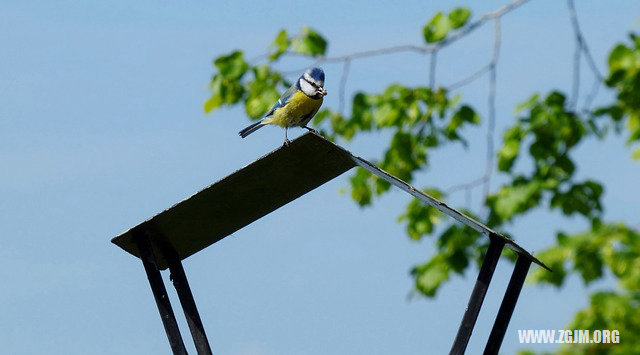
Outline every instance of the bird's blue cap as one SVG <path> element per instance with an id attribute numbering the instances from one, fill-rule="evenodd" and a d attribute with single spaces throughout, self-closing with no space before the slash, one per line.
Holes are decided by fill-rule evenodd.
<path id="1" fill-rule="evenodd" d="M 315 81 L 320 83 L 323 84 L 325 79 L 325 75 L 323 70 L 321 68 L 315 67 L 315 68 L 308 69 L 306 73 L 308 73 L 310 77 L 314 79 Z"/>

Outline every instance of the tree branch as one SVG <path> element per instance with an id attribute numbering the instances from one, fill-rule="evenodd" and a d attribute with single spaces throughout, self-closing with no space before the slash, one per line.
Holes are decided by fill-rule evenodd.
<path id="1" fill-rule="evenodd" d="M 433 52 L 432 52 L 430 57 L 429 76 L 429 87 L 433 90 L 435 86 L 436 76 L 437 52 L 435 51 Z"/>
<path id="2" fill-rule="evenodd" d="M 577 108 L 578 97 L 577 97 L 579 89 L 579 65 L 580 57 L 579 52 L 585 55 L 586 61 L 596 80 L 592 89 L 585 99 L 583 111 L 588 111 L 592 102 L 597 94 L 599 87 L 604 80 L 603 76 L 597 67 L 585 39 L 579 24 L 577 17 L 574 0 L 567 0 L 567 5 L 569 10 L 569 14 L 576 41 L 576 54 L 574 54 L 574 80 L 572 97 L 572 104 Z"/>
<path id="3" fill-rule="evenodd" d="M 490 62 L 476 71 L 472 74 L 458 81 L 453 83 L 444 87 L 449 91 L 457 90 L 462 87 L 467 85 L 481 77 L 485 73 L 491 70 L 492 63 Z"/>
<path id="4" fill-rule="evenodd" d="M 488 117 L 488 124 L 486 136 L 487 143 L 486 151 L 487 151 L 485 171 L 486 180 L 484 182 L 483 195 L 486 200 L 490 190 L 490 183 L 493 171 L 494 153 L 494 141 L 496 113 L 496 96 L 497 74 L 497 64 L 499 59 L 501 43 L 501 25 L 500 18 L 496 17 L 494 24 L 494 44 L 493 55 L 491 63 L 489 88 L 488 105 L 489 112 Z"/>
<path id="5" fill-rule="evenodd" d="M 346 90 L 345 92 L 346 86 L 346 82 L 349 74 L 351 61 L 348 60 L 344 62 L 342 74 L 340 82 L 339 93 L 339 102 L 338 111 L 340 115 L 344 116 L 345 102 Z"/>
<path id="6" fill-rule="evenodd" d="M 357 52 L 344 55 L 334 56 L 320 56 L 310 65 L 313 66 L 322 63 L 341 62 L 349 60 L 350 61 L 357 59 L 403 52 L 413 52 L 421 54 L 433 53 L 453 43 L 467 35 L 490 20 L 499 18 L 504 15 L 514 10 L 530 0 L 516 0 L 508 4 L 491 12 L 484 14 L 477 20 L 455 31 L 449 36 L 437 43 L 422 46 L 409 44 L 403 45 L 398 45 L 376 49 Z M 286 55 L 300 56 L 301 54 L 293 52 L 285 52 Z"/>

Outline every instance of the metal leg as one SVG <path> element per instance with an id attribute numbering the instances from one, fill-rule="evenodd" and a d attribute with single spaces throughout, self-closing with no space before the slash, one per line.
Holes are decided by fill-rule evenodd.
<path id="1" fill-rule="evenodd" d="M 171 278 L 180 300 L 196 349 L 199 355 L 211 355 L 212 351 L 209 343 L 191 291 L 180 259 L 173 254 L 168 260 L 169 267 L 171 272 Z"/>
<path id="2" fill-rule="evenodd" d="M 145 233 L 134 230 L 134 238 L 137 244 L 141 257 L 142 262 L 154 296 L 173 354 L 187 355 L 187 352 L 181 336 L 175 316 L 171 306 L 170 301 L 159 270 L 156 266 L 152 247 L 150 242 Z"/>
<path id="3" fill-rule="evenodd" d="M 522 288 L 530 266 L 531 261 L 520 255 L 518 258 L 504 297 L 483 354 L 497 354 L 501 345 L 516 304 L 518 298 Z"/>
<path id="4" fill-rule="evenodd" d="M 464 354 L 474 327 L 489 285 L 505 243 L 496 238 L 492 237 L 488 248 L 487 253 L 483 262 L 475 285 L 473 290 L 467 307 L 453 345 L 449 354 Z"/>

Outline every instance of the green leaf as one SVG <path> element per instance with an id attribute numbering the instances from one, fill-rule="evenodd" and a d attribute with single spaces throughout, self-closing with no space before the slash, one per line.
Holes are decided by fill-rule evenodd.
<path id="1" fill-rule="evenodd" d="M 619 44 L 610 52 L 608 63 L 609 63 L 610 71 L 614 72 L 619 69 L 629 67 L 633 62 L 633 55 L 632 51 L 628 47 L 623 44 Z"/>
<path id="2" fill-rule="evenodd" d="M 532 283 L 547 283 L 559 287 L 562 285 L 567 275 L 565 263 L 569 255 L 567 248 L 553 247 L 542 252 L 536 254 L 537 258 L 539 259 L 553 270 L 553 272 L 549 272 L 542 268 L 535 268 L 531 274 L 528 281 Z"/>
<path id="3" fill-rule="evenodd" d="M 273 61 L 277 59 L 290 48 L 291 42 L 287 35 L 287 31 L 283 29 L 279 33 L 271 45 L 271 49 L 274 51 L 269 55 L 269 61 Z"/>
<path id="4" fill-rule="evenodd" d="M 249 66 L 243 58 L 243 53 L 240 51 L 235 51 L 227 55 L 222 55 L 215 59 L 214 64 L 218 71 L 214 76 L 210 84 L 210 89 L 213 95 L 204 103 L 204 112 L 209 113 L 223 105 L 232 105 L 239 102 L 243 97 L 245 93 L 241 80 L 244 74 L 249 70 Z"/>
<path id="5" fill-rule="evenodd" d="M 301 33 L 297 36 L 293 38 L 292 43 L 292 49 L 297 53 L 314 56 L 324 55 L 326 51 L 327 45 L 327 41 L 317 32 L 307 27 L 303 27 Z"/>
<path id="6" fill-rule="evenodd" d="M 407 221 L 407 232 L 412 240 L 420 240 L 425 235 L 432 233 L 435 225 L 440 221 L 440 212 L 433 207 L 425 205 L 417 199 L 413 199 L 407 206 L 405 213 L 398 218 L 398 221 Z M 442 194 L 439 190 L 430 189 L 426 192 L 435 198 L 440 198 Z"/>
<path id="7" fill-rule="evenodd" d="M 526 109 L 529 109 L 536 105 L 539 101 L 539 94 L 534 94 L 527 100 L 517 105 L 515 109 L 514 114 L 517 115 L 521 112 Z"/>
<path id="8" fill-rule="evenodd" d="M 472 12 L 467 8 L 461 7 L 455 9 L 450 12 L 448 16 L 450 24 L 452 29 L 456 29 L 461 27 L 465 25 L 470 17 Z"/>
<path id="9" fill-rule="evenodd" d="M 518 155 L 520 146 L 520 141 L 513 139 L 509 139 L 511 140 L 506 140 L 503 146 L 498 153 L 498 170 L 505 172 L 510 171 Z"/>
<path id="10" fill-rule="evenodd" d="M 588 180 L 583 183 L 574 183 L 565 191 L 556 191 L 553 196 L 550 202 L 550 206 L 560 208 L 565 215 L 570 215 L 574 213 L 578 213 L 591 218 L 598 217 L 602 211 L 602 206 L 600 200 L 603 190 L 602 184 Z"/>
<path id="11" fill-rule="evenodd" d="M 627 144 L 629 144 L 635 141 L 640 140 L 640 112 L 637 113 L 631 114 L 627 122 L 627 127 L 630 133 L 629 137 L 627 139 Z M 640 89 L 640 86 L 637 88 Z M 640 75 L 639 78 L 640 80 Z"/>
<path id="12" fill-rule="evenodd" d="M 214 63 L 217 68 L 220 75 L 226 78 L 231 79 L 239 79 L 249 68 L 248 64 L 244 60 L 242 51 L 235 51 L 230 54 L 225 56 L 221 56 L 216 59 Z"/>
<path id="13" fill-rule="evenodd" d="M 245 101 L 245 109 L 248 115 L 253 118 L 258 118 L 263 116 L 272 106 L 276 102 L 280 96 L 276 88 L 281 79 L 280 74 L 272 72 L 267 65 L 256 67 L 253 68 L 255 80 L 247 84 L 247 90 L 248 94 Z"/>
<path id="14" fill-rule="evenodd" d="M 456 224 L 453 224 L 443 232 L 439 238 L 437 245 L 441 255 L 444 255 L 446 259 L 452 267 L 453 271 L 461 275 L 469 265 L 469 261 L 475 252 L 474 247 L 476 247 L 480 234 L 469 227 Z"/>
<path id="15" fill-rule="evenodd" d="M 362 207 L 370 204 L 372 199 L 371 174 L 367 171 L 361 168 L 358 168 L 355 174 L 350 177 L 351 189 L 351 195 L 354 200 Z"/>
<path id="16" fill-rule="evenodd" d="M 491 217 L 494 221 L 507 221 L 511 219 L 517 214 L 521 214 L 538 205 L 541 198 L 541 184 L 537 181 L 525 181 L 510 185 L 504 186 L 496 193 L 487 197 L 487 203 L 491 208 Z"/>
<path id="17" fill-rule="evenodd" d="M 278 99 L 279 95 L 275 88 L 271 87 L 249 95 L 245 103 L 245 108 L 248 115 L 253 118 L 258 118 L 263 116 L 272 106 Z"/>
<path id="18" fill-rule="evenodd" d="M 381 168 L 407 182 L 411 182 L 414 171 L 422 167 L 427 161 L 426 148 L 421 140 L 417 136 L 410 133 L 398 130 L 394 135 L 391 142 L 391 146 L 387 150 L 381 163 Z"/>
<path id="19" fill-rule="evenodd" d="M 451 29 L 451 24 L 450 20 L 448 16 L 444 16 L 441 12 L 438 12 L 429 22 L 423 29 L 424 40 L 428 43 L 434 43 L 443 40 Z"/>
<path id="20" fill-rule="evenodd" d="M 441 41 L 446 38 L 447 34 L 453 29 L 457 29 L 465 25 L 470 17 L 471 11 L 467 8 L 461 7 L 453 10 L 446 16 L 440 12 L 436 13 L 423 29 L 423 34 L 424 38 L 427 43 L 433 43 Z"/>
<path id="21" fill-rule="evenodd" d="M 633 159 L 640 160 L 640 148 L 638 148 L 633 152 L 632 157 Z"/>
<path id="22" fill-rule="evenodd" d="M 476 124 L 480 122 L 480 117 L 470 106 L 466 105 L 462 105 L 452 116 L 448 125 L 445 130 L 445 135 L 450 139 L 455 140 L 459 140 L 461 139 L 457 132 L 460 127 L 465 123 Z"/>
<path id="23" fill-rule="evenodd" d="M 574 247 L 574 269 L 579 272 L 586 284 L 602 277 L 603 275 L 603 263 L 600 250 L 596 244 L 588 240 L 586 240 Z"/>
<path id="24" fill-rule="evenodd" d="M 353 99 L 352 106 L 352 111 L 351 120 L 355 126 L 359 128 L 364 131 L 371 130 L 372 126 L 373 118 L 371 98 L 364 93 L 360 92 L 357 92 Z"/>
<path id="25" fill-rule="evenodd" d="M 209 113 L 211 112 L 222 105 L 222 101 L 221 96 L 218 95 L 210 97 L 204 104 L 204 109 L 205 113 Z"/>
<path id="26" fill-rule="evenodd" d="M 399 108 L 396 103 L 391 102 L 387 102 L 376 109 L 373 114 L 373 120 L 377 123 L 377 127 L 388 127 L 396 125 L 398 121 L 401 117 L 401 113 Z"/>
<path id="27" fill-rule="evenodd" d="M 243 98 L 245 91 L 238 78 L 229 78 L 225 77 L 220 74 L 216 74 L 210 84 L 210 88 L 212 95 L 205 103 L 204 108 L 206 113 L 209 113 L 223 105 L 232 105 L 239 102 Z"/>
<path id="28" fill-rule="evenodd" d="M 461 122 L 471 123 L 476 124 L 480 122 L 480 120 L 479 116 L 470 106 L 466 105 L 462 105 L 457 112 L 453 115 L 453 119 L 456 120 L 456 119 Z"/>
<path id="29" fill-rule="evenodd" d="M 331 127 L 335 135 L 338 135 L 348 141 L 357 133 L 353 120 L 347 120 L 342 114 L 335 112 L 331 112 L 329 116 L 330 118 Z"/>
<path id="30" fill-rule="evenodd" d="M 517 124 L 505 131 L 503 136 L 504 142 L 498 153 L 498 168 L 500 171 L 507 172 L 511 170 L 515 161 L 519 155 L 521 142 L 525 134 L 524 128 L 519 124 Z"/>
<path id="31" fill-rule="evenodd" d="M 426 263 L 415 267 L 412 269 L 411 273 L 415 280 L 416 289 L 426 296 L 429 297 L 434 297 L 438 289 L 442 283 L 449 279 L 450 268 L 451 268 L 449 264 L 442 254 L 438 254 Z"/>
<path id="32" fill-rule="evenodd" d="M 322 109 L 324 110 L 321 110 L 314 116 L 313 121 L 313 125 L 316 126 L 317 126 L 322 122 L 328 117 L 331 117 L 332 112 L 331 111 L 327 109 Z"/>

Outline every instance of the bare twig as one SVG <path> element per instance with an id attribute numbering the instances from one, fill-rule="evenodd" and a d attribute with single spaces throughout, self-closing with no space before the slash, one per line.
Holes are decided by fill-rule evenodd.
<path id="1" fill-rule="evenodd" d="M 488 121 L 486 135 L 486 154 L 485 169 L 484 173 L 481 177 L 466 183 L 456 185 L 449 188 L 446 192 L 448 194 L 459 191 L 464 190 L 467 201 L 470 201 L 470 191 L 476 187 L 482 185 L 484 199 L 486 199 L 490 191 L 490 184 L 493 173 L 494 153 L 494 143 L 496 112 L 496 96 L 497 66 L 500 54 L 501 40 L 501 28 L 500 17 L 494 19 L 494 43 L 492 59 L 487 67 L 490 73 L 488 103 Z M 483 68 L 478 72 L 465 80 L 481 75 L 482 72 L 488 70 Z"/>
<path id="2" fill-rule="evenodd" d="M 487 13 L 482 16 L 477 20 L 462 28 L 448 37 L 444 40 L 436 44 L 436 50 L 440 49 L 452 43 L 465 36 L 488 21 L 494 19 L 498 19 L 507 13 L 517 8 L 525 3 L 530 0 L 516 0 L 492 12 Z"/>
<path id="3" fill-rule="evenodd" d="M 486 178 L 487 177 L 483 175 L 483 176 L 472 181 L 452 186 L 445 190 L 445 194 L 448 195 L 461 191 L 467 191 L 471 190 L 476 187 L 481 185 L 485 182 Z"/>
<path id="4" fill-rule="evenodd" d="M 575 111 L 577 107 L 579 99 L 580 85 L 580 66 L 582 50 L 582 44 L 581 40 L 577 39 L 575 46 L 573 62 L 573 78 L 572 91 L 570 101 L 570 105 L 573 109 Z"/>
<path id="5" fill-rule="evenodd" d="M 300 72 L 309 67 L 317 66 L 322 63 L 343 62 L 363 58 L 375 56 L 385 55 L 403 52 L 415 52 L 421 54 L 428 53 L 432 50 L 431 46 L 405 45 L 398 45 L 394 46 L 357 52 L 355 52 L 350 54 L 332 57 L 322 56 L 318 57 L 307 67 L 289 71 L 281 72 L 285 75 L 287 75 Z M 285 55 L 300 56 L 300 54 L 293 52 L 286 52 Z"/>
<path id="6" fill-rule="evenodd" d="M 493 171 L 494 153 L 494 141 L 496 113 L 496 99 L 497 65 L 500 53 L 501 39 L 501 26 L 500 19 L 496 17 L 494 25 L 495 27 L 494 38 L 494 47 L 493 56 L 491 64 L 488 103 L 489 109 L 487 133 L 486 132 L 487 146 L 487 151 L 485 171 L 485 175 L 486 179 L 484 183 L 483 191 L 484 199 L 488 196 L 490 189 L 490 183 Z"/>
<path id="7" fill-rule="evenodd" d="M 574 111 L 577 107 L 579 99 L 580 83 L 580 65 L 583 43 L 583 39 L 579 27 L 577 20 L 577 16 L 573 1 L 574 0 L 567 0 L 567 6 L 568 4 L 570 18 L 574 32 L 575 38 L 575 46 L 573 62 L 573 77 L 572 92 L 570 101 L 570 105 Z"/>
<path id="8" fill-rule="evenodd" d="M 486 13 L 477 20 L 465 26 L 454 32 L 443 40 L 435 44 L 423 46 L 409 45 L 402 45 L 389 47 L 373 50 L 364 51 L 335 57 L 322 57 L 318 58 L 317 62 L 332 62 L 357 59 L 360 58 L 400 52 L 405 52 L 409 51 L 423 54 L 437 51 L 453 43 L 467 35 L 490 20 L 498 18 L 526 3 L 528 0 L 516 0 L 492 12 Z"/>
<path id="9" fill-rule="evenodd" d="M 308 67 L 314 66 L 324 63 L 344 62 L 339 92 L 339 111 L 342 115 L 345 109 L 346 82 L 348 78 L 351 62 L 356 59 L 405 52 L 412 52 L 420 54 L 431 54 L 429 77 L 429 86 L 433 89 L 436 83 L 435 75 L 438 51 L 464 37 L 490 20 L 494 20 L 494 26 L 495 32 L 493 54 L 491 62 L 470 75 L 448 86 L 448 90 L 455 90 L 478 79 L 486 72 L 490 72 L 488 101 L 489 106 L 487 131 L 486 136 L 486 162 L 483 176 L 470 182 L 451 187 L 446 193 L 451 193 L 465 189 L 467 204 L 470 204 L 471 196 L 471 189 L 483 185 L 485 200 L 489 193 L 494 161 L 494 141 L 496 113 L 496 88 L 497 66 L 500 52 L 501 40 L 500 20 L 502 16 L 519 7 L 530 0 L 515 0 L 505 6 L 483 15 L 475 21 L 453 32 L 443 40 L 437 43 L 422 46 L 418 45 L 399 45 L 336 56 L 325 56 L 317 57 Z M 306 68 L 283 72 L 284 75 L 298 74 Z M 581 47 L 586 57 L 591 58 L 585 45 Z M 285 55 L 300 55 L 288 51 Z"/>
<path id="10" fill-rule="evenodd" d="M 494 143 L 496 88 L 496 68 L 499 56 L 501 38 L 500 27 L 500 15 L 495 15 L 495 36 L 493 57 L 491 63 L 469 76 L 453 84 L 449 85 L 448 89 L 453 90 L 472 82 L 482 76 L 486 71 L 490 71 L 489 108 L 487 135 L 487 151 L 485 171 L 483 176 L 470 182 L 453 186 L 446 191 L 450 193 L 465 190 L 467 199 L 471 190 L 478 186 L 483 185 L 485 200 L 490 190 L 490 183 L 493 170 L 494 154 Z M 604 80 L 603 76 L 598 69 L 580 28 L 575 8 L 574 0 L 567 0 L 570 17 L 575 36 L 576 46 L 574 57 L 573 80 L 571 102 L 572 108 L 576 108 L 579 100 L 580 76 L 580 62 L 583 55 L 589 68 L 595 77 L 594 83 L 584 102 L 583 111 L 587 112 L 596 96 L 601 85 Z M 514 2 L 496 11 L 493 15 L 502 11 L 507 12 L 515 6 L 520 6 L 524 2 Z M 481 19 L 475 23 L 481 23 Z"/>
<path id="11" fill-rule="evenodd" d="M 577 18 L 574 0 L 567 0 L 567 5 L 569 10 L 569 14 L 576 41 L 576 52 L 580 51 L 584 56 L 588 65 L 596 79 L 594 85 L 585 100 L 583 111 L 588 111 L 592 102 L 597 94 L 599 87 L 604 80 L 603 76 L 599 70 L 585 40 Z M 577 52 L 574 56 L 574 74 L 573 97 L 572 103 L 576 108 L 578 99 L 577 95 L 579 83 L 579 60 L 580 56 Z"/>
<path id="12" fill-rule="evenodd" d="M 576 36 L 576 40 L 580 41 L 582 48 L 582 50 L 593 73 L 599 80 L 603 81 L 604 79 L 598 68 L 585 40 L 578 22 L 575 7 L 573 0 L 568 0 L 568 5 L 570 10 L 570 14 L 574 31 Z"/>
<path id="13" fill-rule="evenodd" d="M 496 10 L 485 14 L 475 21 L 453 32 L 443 40 L 437 43 L 422 46 L 409 44 L 403 45 L 398 45 L 382 48 L 362 51 L 344 55 L 334 56 L 319 56 L 310 66 L 314 66 L 323 63 L 340 62 L 375 56 L 385 55 L 402 52 L 414 52 L 420 54 L 426 54 L 435 52 L 453 43 L 467 35 L 490 20 L 498 18 L 517 8 L 530 0 L 516 0 Z M 300 54 L 293 52 L 286 52 L 285 55 L 299 56 Z M 299 73 L 302 70 L 296 70 L 291 72 Z M 289 72 L 284 72 L 285 75 Z"/>
<path id="14" fill-rule="evenodd" d="M 332 57 L 319 57 L 316 62 L 318 63 L 323 62 L 338 62 L 363 58 L 367 57 L 384 55 L 396 53 L 401 52 L 413 52 L 423 54 L 428 53 L 434 50 L 432 46 L 404 45 L 398 45 L 394 46 L 371 50 L 357 52 L 350 54 Z"/>
<path id="15" fill-rule="evenodd" d="M 436 50 L 432 52 L 430 57 L 429 76 L 429 87 L 433 90 L 435 86 L 436 74 L 437 54 Z"/>
<path id="16" fill-rule="evenodd" d="M 582 110 L 584 114 L 585 113 L 590 111 L 591 105 L 597 94 L 602 83 L 602 80 L 595 78 L 594 81 L 592 88 L 588 95 L 585 98 L 585 99 Z"/>
<path id="17" fill-rule="evenodd" d="M 456 90 L 462 87 L 467 85 L 481 77 L 485 73 L 491 70 L 491 62 L 478 70 L 472 74 L 462 79 L 447 86 L 446 87 L 447 90 L 450 91 Z"/>
<path id="18" fill-rule="evenodd" d="M 344 115 L 345 103 L 345 97 L 346 93 L 345 92 L 347 79 L 349 74 L 351 61 L 349 60 L 348 60 L 344 62 L 342 75 L 341 77 L 339 91 L 339 101 L 338 112 L 342 115 Z"/>

